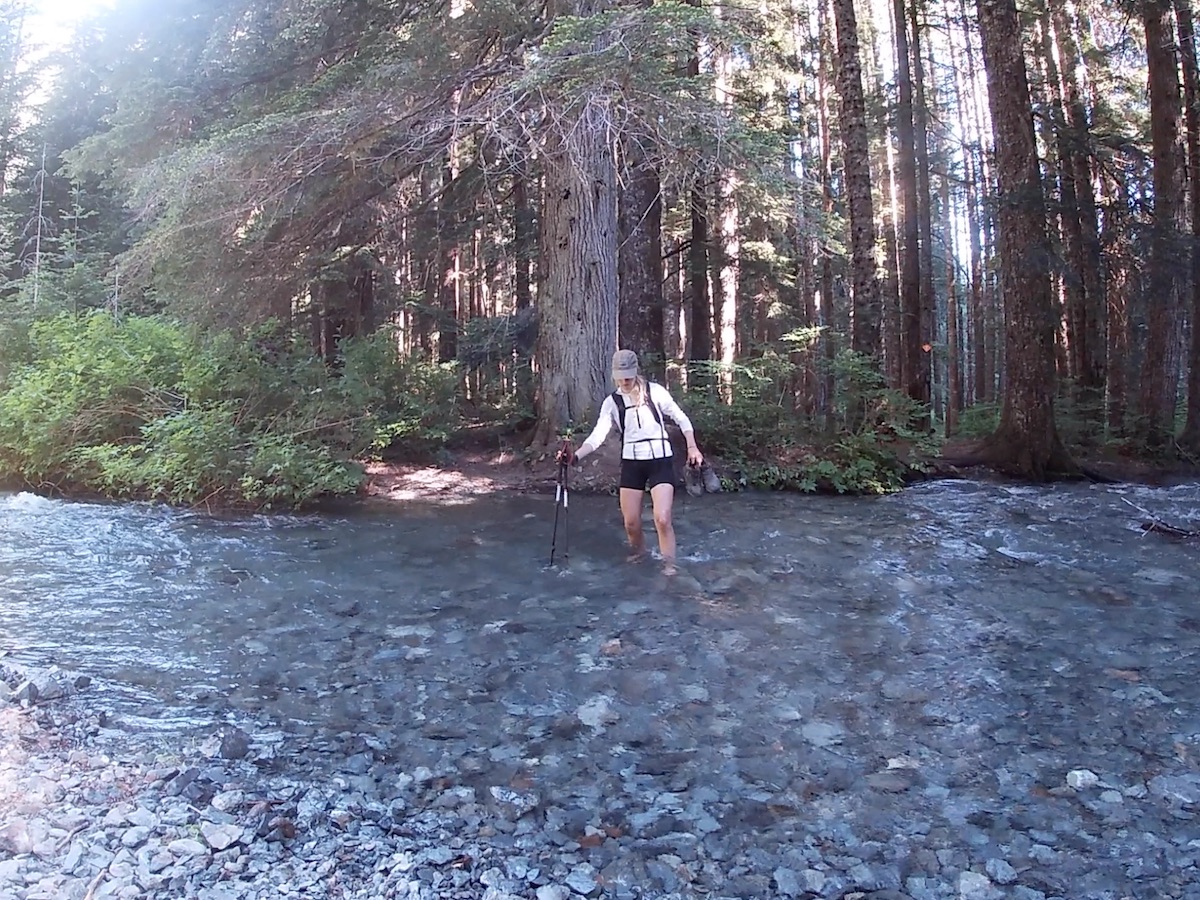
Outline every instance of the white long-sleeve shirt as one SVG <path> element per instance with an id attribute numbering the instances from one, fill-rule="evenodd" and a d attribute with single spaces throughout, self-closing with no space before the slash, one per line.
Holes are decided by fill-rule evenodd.
<path id="1" fill-rule="evenodd" d="M 665 427 L 665 419 L 671 419 L 686 434 L 694 430 L 690 420 L 663 386 L 650 382 L 648 386 L 649 396 L 663 418 L 664 422 L 660 425 L 646 404 L 637 407 L 631 406 L 629 395 L 619 391 L 617 395 L 625 405 L 618 411 L 611 394 L 603 401 L 595 427 L 584 443 L 593 450 L 601 446 L 616 422 L 616 415 L 624 415 L 624 429 L 622 458 L 642 460 L 668 457 L 672 455 L 671 444 Z"/>

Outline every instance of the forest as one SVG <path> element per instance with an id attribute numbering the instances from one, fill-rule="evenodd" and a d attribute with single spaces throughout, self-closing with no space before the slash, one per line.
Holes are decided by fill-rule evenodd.
<path id="1" fill-rule="evenodd" d="M 361 488 L 363 459 L 409 454 L 438 459 L 457 441 L 503 433 L 534 452 L 587 427 L 611 385 L 608 361 L 617 345 L 636 350 L 649 374 L 674 390 L 735 485 L 847 492 L 892 491 L 949 446 L 962 457 L 1032 481 L 1079 475 L 1099 455 L 1193 466 L 1200 458 L 1200 91 L 1191 0 L 763 0 L 759 3 L 581 0 L 121 0 L 77 25 L 72 41 L 47 49 L 31 38 L 32 0 L 0 0 L 0 480 L 29 489 L 247 506 L 294 506 Z"/>

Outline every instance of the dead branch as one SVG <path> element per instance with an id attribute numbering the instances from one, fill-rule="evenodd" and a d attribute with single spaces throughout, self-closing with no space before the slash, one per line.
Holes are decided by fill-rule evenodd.
<path id="1" fill-rule="evenodd" d="M 1200 531 L 1185 529 L 1166 523 L 1147 510 L 1133 503 L 1126 498 L 1120 498 L 1126 503 L 1134 508 L 1147 517 L 1148 521 L 1143 521 L 1140 525 L 1143 532 L 1161 534 L 1175 539 L 1188 540 L 1200 540 Z"/>

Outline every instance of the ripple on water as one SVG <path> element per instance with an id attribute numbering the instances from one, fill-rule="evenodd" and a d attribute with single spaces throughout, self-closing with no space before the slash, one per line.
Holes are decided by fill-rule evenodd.
<path id="1" fill-rule="evenodd" d="M 803 654 L 853 622 L 866 646 L 920 641 L 945 653 L 978 631 L 972 618 L 999 608 L 1017 634 L 1033 622 L 1084 616 L 1082 628 L 1130 630 L 1129 641 L 1185 621 L 1188 588 L 1197 573 L 1195 549 L 1129 530 L 1140 515 L 1126 500 L 1184 525 L 1200 506 L 1200 485 L 1118 486 L 1010 487 L 971 481 L 928 482 L 879 500 L 803 496 L 715 495 L 680 511 L 679 540 L 686 576 L 670 582 L 652 565 L 626 566 L 623 536 L 609 499 L 573 497 L 569 563 L 547 570 L 554 506 L 544 497 L 491 497 L 451 508 L 412 507 L 350 516 L 211 517 L 150 504 L 76 504 L 24 494 L 0 496 L 0 633 L 6 642 L 131 686 L 126 705 L 136 716 L 188 719 L 176 700 L 197 683 L 210 684 L 208 707 L 231 708 L 255 696 L 254 708 L 320 722 L 320 709 L 306 708 L 302 693 L 327 690 L 340 672 L 363 679 L 434 677 L 472 663 L 471 653 L 495 653 L 530 663 L 530 649 L 607 631 L 644 636 L 647 628 L 728 628 L 735 619 L 754 637 L 738 657 L 746 667 Z M 603 656 L 598 645 L 579 647 L 566 667 L 581 677 L 623 660 Z M 761 631 L 764 608 L 806 621 L 805 627 Z M 351 698 L 372 716 L 370 696 Z M 487 623 L 512 623 L 488 633 Z"/>

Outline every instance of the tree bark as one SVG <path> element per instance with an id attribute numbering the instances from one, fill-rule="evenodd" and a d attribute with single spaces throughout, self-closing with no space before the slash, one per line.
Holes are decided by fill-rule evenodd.
<path id="1" fill-rule="evenodd" d="M 1005 375 L 1001 419 L 997 430 L 985 441 L 978 458 L 1015 475 L 1036 480 L 1078 471 L 1058 436 L 1054 416 L 1053 346 L 1055 319 L 1049 288 L 1049 261 L 1046 217 L 1035 138 L 1029 85 L 1015 0 L 977 0 L 994 140 L 998 189 L 998 242 L 1000 273 L 1006 312 Z"/>
<path id="2" fill-rule="evenodd" d="M 662 201 L 659 174 L 648 161 L 639 143 L 630 140 L 624 143 L 625 176 L 620 194 L 619 221 L 619 263 L 620 299 L 619 322 L 620 346 L 636 351 L 650 374 L 659 379 L 665 378 L 665 366 L 662 239 Z M 664 363 L 662 371 L 657 370 L 660 360 Z"/>
<path id="3" fill-rule="evenodd" d="M 924 362 L 921 345 L 920 248 L 919 243 L 918 192 L 910 55 L 904 0 L 893 0 L 893 22 L 896 41 L 896 73 L 898 100 L 896 115 L 899 226 L 900 248 L 900 298 L 902 329 L 901 356 L 901 376 L 904 392 L 914 399 L 921 400 L 921 373 Z"/>
<path id="4" fill-rule="evenodd" d="M 619 285 L 618 273 L 616 171 L 610 113 L 604 101 L 589 97 L 574 119 L 562 122 L 559 130 L 547 140 L 541 241 L 547 265 L 539 298 L 537 425 L 533 444 L 548 446 L 568 427 L 584 427 L 611 389 L 610 358 L 616 346 Z"/>
<path id="5" fill-rule="evenodd" d="M 1177 61 L 1174 52 L 1170 5 L 1168 0 L 1148 0 L 1143 12 L 1147 49 L 1153 171 L 1154 219 L 1148 275 L 1148 329 L 1139 390 L 1139 412 L 1148 446 L 1153 449 L 1164 449 L 1173 438 L 1176 391 L 1175 373 L 1171 364 L 1178 320 L 1176 263 L 1179 253 L 1177 237 L 1180 224 L 1182 177 L 1179 142 L 1181 103 Z"/>
<path id="6" fill-rule="evenodd" d="M 878 359 L 880 340 L 880 317 L 878 284 L 875 260 L 875 229 L 869 158 L 869 147 L 856 18 L 853 0 L 832 0 L 837 39 L 837 85 L 841 101 L 840 131 L 842 140 L 846 198 L 849 210 L 853 292 L 851 345 L 854 351 Z"/>
<path id="7" fill-rule="evenodd" d="M 1190 0 L 1174 0 L 1180 43 L 1184 90 L 1187 158 L 1191 176 L 1188 187 L 1188 198 L 1190 207 L 1192 243 L 1190 250 L 1190 341 L 1188 365 L 1188 392 L 1185 425 L 1180 441 L 1184 448 L 1193 453 L 1200 453 L 1200 73 L 1198 69 L 1193 16 Z"/>

